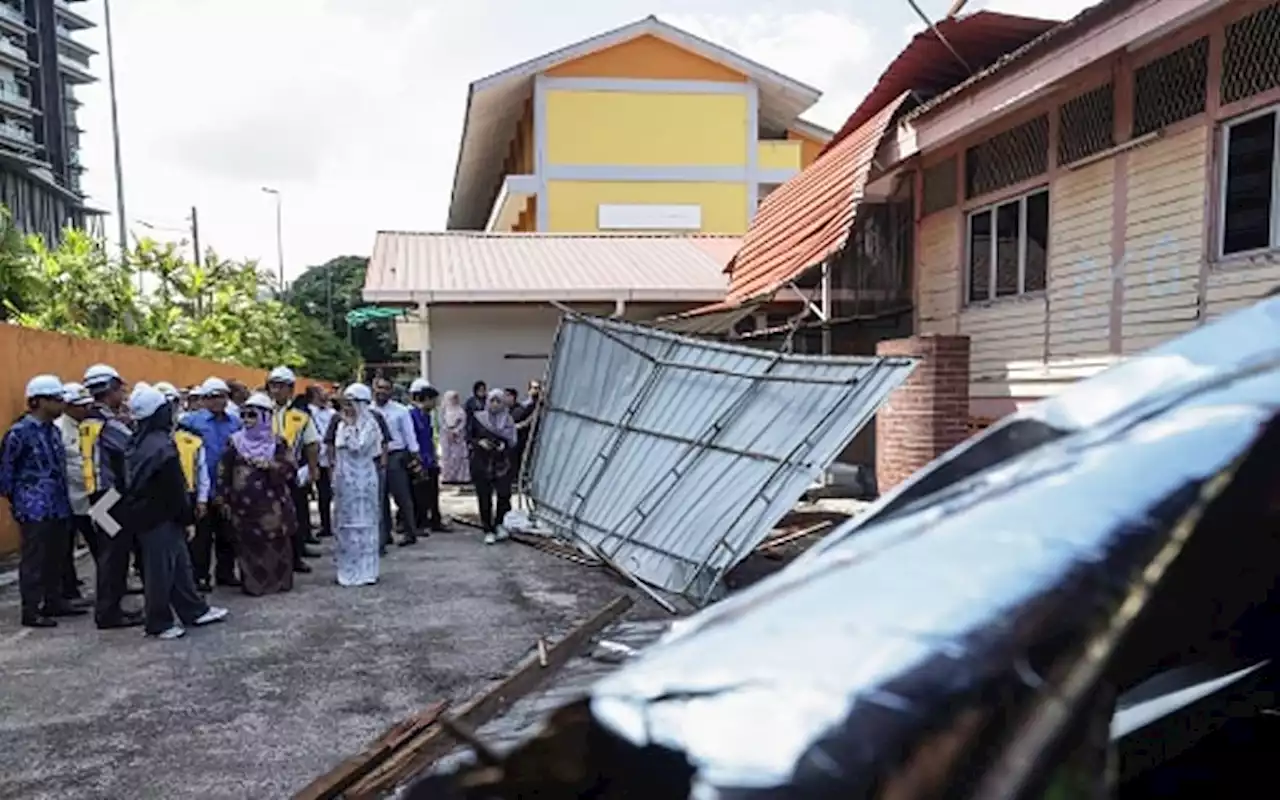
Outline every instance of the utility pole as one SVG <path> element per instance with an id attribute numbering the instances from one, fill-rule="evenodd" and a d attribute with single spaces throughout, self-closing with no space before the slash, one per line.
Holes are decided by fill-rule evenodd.
<path id="1" fill-rule="evenodd" d="M 110 0 L 104 0 L 103 10 L 107 53 L 109 94 L 114 156 L 114 173 L 117 197 L 118 243 L 122 260 L 128 257 L 128 237 L 119 122 L 110 5 Z M 142 291 L 142 274 L 139 272 L 139 290 Z"/>
<path id="2" fill-rule="evenodd" d="M 283 300 L 285 291 L 285 273 L 282 228 L 282 193 L 277 189 L 270 187 L 262 186 L 263 192 L 274 196 L 276 204 L 276 234 L 278 269 L 278 290 L 281 301 Z"/>
<path id="3" fill-rule="evenodd" d="M 190 219 L 194 259 L 193 264 L 197 267 L 202 266 L 202 254 L 200 245 L 198 216 L 197 207 L 192 205 Z"/>

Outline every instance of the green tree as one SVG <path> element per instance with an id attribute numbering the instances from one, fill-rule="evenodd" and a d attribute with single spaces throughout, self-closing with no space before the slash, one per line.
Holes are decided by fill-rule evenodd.
<path id="1" fill-rule="evenodd" d="M 35 283 L 29 264 L 30 252 L 25 237 L 13 223 L 11 215 L 7 209 L 0 205 L 0 322 L 29 309 L 34 301 Z"/>
<path id="2" fill-rule="evenodd" d="M 31 289 L 31 301 L 26 309 L 9 308 L 14 320 L 23 326 L 57 331 L 74 335 L 130 343 L 139 343 L 138 306 L 132 271 L 129 265 L 110 259 L 101 244 L 79 229 L 68 228 L 57 247 L 50 249 L 39 236 L 29 236 L 26 243 L 30 251 L 27 268 Z"/>
<path id="3" fill-rule="evenodd" d="M 393 321 L 379 320 L 356 326 L 349 332 L 346 320 L 347 311 L 365 305 L 362 296 L 369 258 L 356 256 L 340 256 L 320 265 L 310 267 L 299 276 L 289 289 L 287 302 L 305 316 L 329 326 L 339 339 L 351 342 L 365 363 L 385 363 L 393 360 L 397 350 Z"/>
<path id="4" fill-rule="evenodd" d="M 297 344 L 301 359 L 300 370 L 309 377 L 336 382 L 345 382 L 353 379 L 356 375 L 361 358 L 359 352 L 344 340 L 339 338 L 325 324 L 294 309 L 290 309 L 294 317 L 294 329 L 297 335 Z"/>

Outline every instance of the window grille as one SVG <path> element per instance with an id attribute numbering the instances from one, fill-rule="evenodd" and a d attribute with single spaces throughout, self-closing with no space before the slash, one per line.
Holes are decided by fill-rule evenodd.
<path id="1" fill-rule="evenodd" d="M 1221 82 L 1221 103 L 1226 104 L 1245 99 L 1280 86 L 1280 3 L 1274 3 L 1226 27 Z"/>
<path id="2" fill-rule="evenodd" d="M 1030 179 L 1046 172 L 1048 168 L 1048 115 L 1042 115 L 1028 122 L 999 134 L 967 150 L 965 155 L 966 197 L 971 199 Z"/>
<path id="3" fill-rule="evenodd" d="M 1058 163 L 1063 165 L 1072 163 L 1104 151 L 1114 146 L 1114 120 L 1115 116 L 1114 85 L 1109 83 L 1071 99 L 1059 108 Z"/>
<path id="4" fill-rule="evenodd" d="M 924 170 L 922 183 L 923 199 L 923 214 L 928 215 L 954 206 L 957 201 L 957 168 L 956 159 L 952 157 L 941 163 Z"/>
<path id="5" fill-rule="evenodd" d="M 1135 70 L 1133 85 L 1133 137 L 1143 136 L 1203 112 L 1206 106 L 1208 70 L 1208 37 L 1202 37 L 1194 42 L 1157 59 Z"/>

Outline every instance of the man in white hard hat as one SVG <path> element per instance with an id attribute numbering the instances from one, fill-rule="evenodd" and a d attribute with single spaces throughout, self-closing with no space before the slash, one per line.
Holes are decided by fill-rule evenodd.
<path id="1" fill-rule="evenodd" d="M 420 449 L 408 408 L 393 398 L 393 387 L 388 379 L 379 377 L 373 383 L 374 411 L 384 419 L 391 436 L 388 441 L 384 488 L 382 495 L 382 546 L 390 545 L 394 525 L 390 501 L 393 497 L 400 515 L 403 532 L 399 545 L 404 546 L 414 545 L 419 538 L 410 465 L 418 459 Z M 427 536 L 427 531 L 423 530 L 420 535 Z"/>
<path id="2" fill-rule="evenodd" d="M 214 505 L 196 522 L 196 534 L 190 544 L 192 562 L 198 589 L 206 592 L 212 589 L 214 582 L 219 586 L 234 587 L 242 585 L 236 574 L 236 554 L 233 535 L 226 509 Z M 198 389 L 204 407 L 184 418 L 183 426 L 198 435 L 203 443 L 210 497 L 216 497 L 218 468 L 232 435 L 243 427 L 240 418 L 230 413 L 229 408 L 231 390 L 227 382 L 217 377 L 208 377 Z"/>
<path id="3" fill-rule="evenodd" d="M 63 447 L 70 503 L 72 511 L 72 546 L 67 549 L 67 557 L 63 573 L 63 597 L 74 604 L 83 603 L 80 587 L 82 583 L 76 573 L 74 553 L 74 541 L 77 534 L 82 537 L 96 563 L 98 551 L 97 537 L 89 515 L 89 505 L 85 474 L 85 462 L 80 447 L 81 423 L 89 413 L 93 400 L 87 389 L 79 383 L 70 382 L 63 385 L 64 412 L 56 421 Z"/>
<path id="4" fill-rule="evenodd" d="M 79 615 L 86 612 L 72 607 L 61 598 L 62 574 L 71 540 L 71 511 L 60 435 L 54 423 L 63 408 L 62 382 L 54 375 L 38 375 L 28 382 L 25 393 L 27 413 L 8 430 L 0 444 L 0 495 L 7 498 L 21 534 L 19 574 L 22 625 L 37 628 L 57 627 L 55 617 Z"/>
<path id="5" fill-rule="evenodd" d="M 197 591 L 186 544 L 185 529 L 194 522 L 194 511 L 188 500 L 187 486 L 173 438 L 175 403 L 155 388 L 139 384 L 130 396 L 129 406 L 137 425 L 126 456 L 126 477 L 119 515 L 137 534 L 142 547 L 145 566 L 145 633 L 161 639 L 177 639 L 185 634 L 185 626 L 198 626 L 220 621 L 227 616 L 227 610 L 209 606 Z"/>
<path id="6" fill-rule="evenodd" d="M 307 574 L 313 570 L 303 559 L 320 557 L 320 551 L 309 548 L 307 544 L 318 543 L 311 535 L 309 500 L 311 479 L 319 473 L 319 457 L 320 435 L 306 408 L 305 402 L 295 403 L 294 392 L 296 378 L 291 368 L 280 366 L 271 370 L 267 379 L 267 389 L 276 406 L 272 421 L 274 433 L 283 439 L 299 465 L 299 485 L 293 486 L 293 499 L 298 523 L 294 543 L 294 571 Z"/>
<path id="7" fill-rule="evenodd" d="M 94 403 L 82 425 L 81 436 L 82 453 L 90 465 L 86 472 L 86 488 L 91 506 L 112 489 L 124 483 L 124 461 L 132 431 L 125 419 L 125 382 L 117 370 L 106 364 L 95 364 L 86 370 L 82 383 L 93 396 Z M 128 590 L 129 563 L 136 544 L 135 532 L 125 526 L 114 536 L 107 536 L 102 530 L 98 530 L 99 551 L 95 592 L 95 621 L 100 630 L 142 625 L 142 614 L 123 611 L 122 601 Z"/>

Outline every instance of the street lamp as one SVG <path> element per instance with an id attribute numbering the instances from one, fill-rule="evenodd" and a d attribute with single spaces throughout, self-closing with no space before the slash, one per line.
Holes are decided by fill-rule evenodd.
<path id="1" fill-rule="evenodd" d="M 111 120 L 114 155 L 114 173 L 116 189 L 119 246 L 122 259 L 128 256 L 128 239 L 123 172 L 118 114 L 110 5 L 110 0 L 104 0 L 103 12 L 108 66 L 108 77 Z M 141 290 L 141 275 L 138 286 Z"/>
<path id="2" fill-rule="evenodd" d="M 276 210 L 276 229 L 277 251 L 279 278 L 279 292 L 282 299 L 285 291 L 285 274 L 282 229 L 282 193 L 277 189 L 270 187 L 262 186 L 262 192 L 275 196 Z"/>

